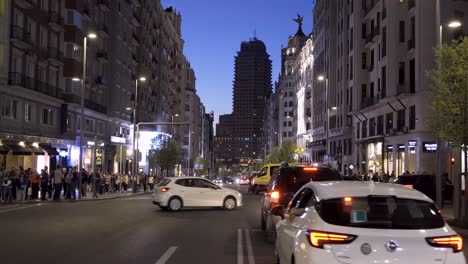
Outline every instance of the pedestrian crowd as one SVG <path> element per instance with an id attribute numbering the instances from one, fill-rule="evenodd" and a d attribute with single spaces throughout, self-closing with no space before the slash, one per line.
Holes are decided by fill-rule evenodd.
<path id="1" fill-rule="evenodd" d="M 0 201 L 3 203 L 10 203 L 14 201 L 42 201 L 51 200 L 58 201 L 62 199 L 69 200 L 74 200 L 78 198 L 78 193 L 80 186 L 80 179 L 77 167 L 62 168 L 59 164 L 51 173 L 46 165 L 40 173 L 33 169 L 25 169 L 21 167 L 9 171 L 5 170 L 0 170 Z M 160 179 L 152 175 L 138 175 L 132 178 L 129 174 L 107 173 L 90 173 L 83 170 L 81 181 L 81 193 L 82 197 L 86 198 L 88 193 L 92 193 L 92 198 L 96 198 L 100 195 L 112 193 L 132 191 L 149 191 L 153 191 L 155 183 Z"/>

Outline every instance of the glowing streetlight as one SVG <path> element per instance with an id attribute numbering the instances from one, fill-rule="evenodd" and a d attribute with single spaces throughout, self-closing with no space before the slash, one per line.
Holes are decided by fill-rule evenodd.
<path id="1" fill-rule="evenodd" d="M 448 27 L 453 28 L 458 28 L 463 24 L 459 21 L 451 21 L 448 25 Z"/>

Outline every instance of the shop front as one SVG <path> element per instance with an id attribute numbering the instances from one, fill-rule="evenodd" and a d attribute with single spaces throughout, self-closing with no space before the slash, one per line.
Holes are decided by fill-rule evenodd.
<path id="1" fill-rule="evenodd" d="M 123 173 L 127 170 L 125 168 L 126 166 L 125 165 L 128 159 L 127 150 L 131 150 L 131 146 L 130 145 L 126 145 L 126 139 L 123 137 L 111 136 L 110 139 L 111 144 L 110 145 L 110 149 L 107 156 L 109 157 L 111 164 L 108 164 L 108 170 L 114 173 Z"/>
<path id="2" fill-rule="evenodd" d="M 373 175 L 374 174 L 379 173 L 379 175 L 382 175 L 384 170 L 383 149 L 383 143 L 384 142 L 381 141 L 377 142 L 367 143 L 367 171 L 369 175 Z"/>
<path id="3" fill-rule="evenodd" d="M 306 143 L 306 148 L 309 149 L 310 149 L 311 155 L 311 161 L 316 163 L 325 162 L 326 150 L 326 140 L 324 139 L 322 140 L 320 140 L 309 142 Z"/>

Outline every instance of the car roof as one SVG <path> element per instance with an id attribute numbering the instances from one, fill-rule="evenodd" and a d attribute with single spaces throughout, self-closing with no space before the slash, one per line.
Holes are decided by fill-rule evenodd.
<path id="1" fill-rule="evenodd" d="M 208 179 L 201 177 L 189 176 L 187 177 L 166 177 L 166 179 L 171 180 L 186 179 L 201 179 L 208 180 Z"/>
<path id="2" fill-rule="evenodd" d="M 401 198 L 421 200 L 429 202 L 433 202 L 430 198 L 418 191 L 398 184 L 381 183 L 364 181 L 336 181 L 330 182 L 312 182 L 305 185 L 313 188 L 315 193 L 319 199 L 328 199 L 339 198 L 348 196 L 353 197 L 364 197 L 370 195 L 395 196 Z"/>

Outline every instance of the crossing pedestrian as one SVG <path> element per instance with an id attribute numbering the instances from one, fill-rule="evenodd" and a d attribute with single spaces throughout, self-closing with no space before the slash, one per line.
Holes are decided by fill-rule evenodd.
<path id="1" fill-rule="evenodd" d="M 153 175 L 150 175 L 148 179 L 149 187 L 150 191 L 152 192 L 154 188 L 154 182 L 155 180 Z"/>

